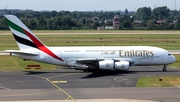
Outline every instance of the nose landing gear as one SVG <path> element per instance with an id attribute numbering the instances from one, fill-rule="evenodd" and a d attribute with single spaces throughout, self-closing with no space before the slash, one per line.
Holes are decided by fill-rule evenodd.
<path id="1" fill-rule="evenodd" d="M 167 65 L 164 65 L 163 68 L 163 72 L 166 72 L 167 71 L 166 67 L 167 69 Z"/>

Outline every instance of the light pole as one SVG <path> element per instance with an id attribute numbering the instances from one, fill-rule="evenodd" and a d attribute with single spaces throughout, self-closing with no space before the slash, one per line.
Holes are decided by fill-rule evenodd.
<path id="1" fill-rule="evenodd" d="M 176 0 L 175 1 L 175 11 L 176 9 Z"/>

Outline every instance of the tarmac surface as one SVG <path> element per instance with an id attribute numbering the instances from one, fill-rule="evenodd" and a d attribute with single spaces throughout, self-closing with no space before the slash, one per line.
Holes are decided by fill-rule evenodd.
<path id="1" fill-rule="evenodd" d="M 165 76 L 169 75 L 180 76 L 180 69 L 176 69 L 172 68 L 166 72 L 162 72 L 162 67 L 155 67 L 131 67 L 129 71 L 100 71 L 99 73 L 85 72 L 81 70 L 65 69 L 60 69 L 53 71 L 30 71 L 8 72 L 0 72 L 0 101 L 18 101 L 16 102 L 24 101 L 37 102 L 35 101 L 55 102 L 59 101 L 68 102 L 89 102 L 105 102 L 110 102 L 107 100 L 111 100 L 111 102 L 128 102 L 130 101 L 135 102 L 146 101 L 150 102 L 154 101 L 163 102 L 179 102 L 180 98 L 180 87 L 167 87 L 159 88 L 161 87 L 143 88 L 137 88 L 136 85 L 137 81 L 140 77 L 147 76 Z"/>

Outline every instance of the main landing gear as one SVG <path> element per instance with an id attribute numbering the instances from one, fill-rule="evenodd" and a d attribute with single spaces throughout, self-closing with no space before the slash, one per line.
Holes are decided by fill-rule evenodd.
<path id="1" fill-rule="evenodd" d="M 164 65 L 163 68 L 163 72 L 166 72 L 167 71 L 166 67 L 167 69 L 167 65 Z"/>
<path id="2" fill-rule="evenodd" d="M 99 71 L 99 69 L 91 69 L 90 68 L 82 70 L 85 72 L 89 72 L 98 73 Z"/>

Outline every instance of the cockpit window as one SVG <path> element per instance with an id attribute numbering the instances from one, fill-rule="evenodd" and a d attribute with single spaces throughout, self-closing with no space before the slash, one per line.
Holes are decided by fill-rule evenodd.
<path id="1" fill-rule="evenodd" d="M 168 54 L 168 56 L 171 56 L 171 54 Z"/>

